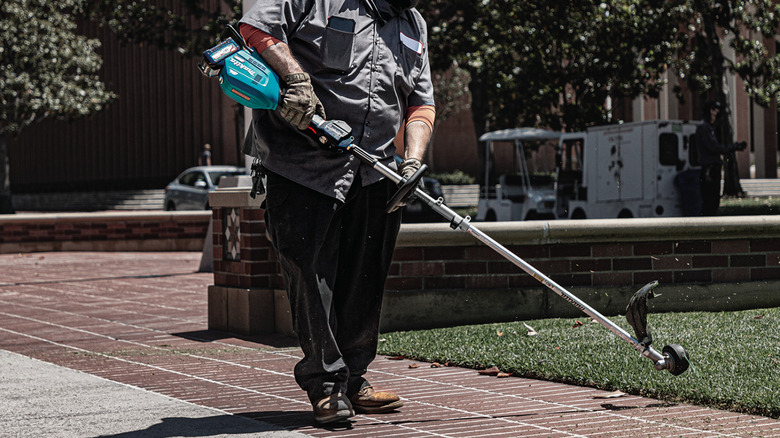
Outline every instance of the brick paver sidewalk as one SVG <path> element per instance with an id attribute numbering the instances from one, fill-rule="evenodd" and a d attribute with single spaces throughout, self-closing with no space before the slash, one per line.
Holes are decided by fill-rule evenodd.
<path id="1" fill-rule="evenodd" d="M 652 436 L 719 437 L 780 436 L 780 421 L 633 396 L 604 399 L 604 391 L 534 380 L 480 376 L 477 371 L 453 367 L 433 368 L 427 364 L 411 367 L 412 361 L 378 357 L 368 375 L 375 387 L 397 390 L 407 403 L 403 409 L 390 415 L 358 416 L 348 427 L 317 428 L 304 393 L 296 386 L 291 370 L 302 354 L 289 338 L 276 337 L 248 340 L 206 330 L 206 287 L 212 283 L 212 274 L 195 273 L 199 265 L 200 253 L 44 253 L 36 254 L 0 255 L 0 348 L 235 415 L 242 415 L 313 436 L 484 437 L 648 437 Z"/>

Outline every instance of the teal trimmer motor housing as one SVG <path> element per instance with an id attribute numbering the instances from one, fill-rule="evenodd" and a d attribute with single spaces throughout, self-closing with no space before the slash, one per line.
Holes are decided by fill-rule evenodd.
<path id="1" fill-rule="evenodd" d="M 203 57 L 198 66 L 202 73 L 209 77 L 218 77 L 221 89 L 226 95 L 245 106 L 254 109 L 268 109 L 275 110 L 278 104 L 281 90 L 279 78 L 263 60 L 255 50 L 247 46 L 240 34 L 233 26 L 229 25 L 223 34 L 223 41 L 210 49 L 203 52 Z"/>

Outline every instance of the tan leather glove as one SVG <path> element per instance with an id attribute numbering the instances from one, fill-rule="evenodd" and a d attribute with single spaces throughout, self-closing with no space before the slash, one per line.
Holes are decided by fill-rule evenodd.
<path id="1" fill-rule="evenodd" d="M 421 161 L 415 158 L 410 158 L 403 161 L 400 165 L 398 173 L 407 180 L 421 167 Z"/>
<path id="2" fill-rule="evenodd" d="M 410 158 L 403 161 L 399 166 L 398 173 L 406 180 L 412 177 L 416 171 L 420 169 L 421 165 L 420 159 Z M 418 198 L 414 193 L 414 189 L 403 199 L 399 202 L 393 210 L 394 211 L 404 207 Z M 418 183 L 418 187 L 422 187 L 422 179 Z"/>
<path id="3" fill-rule="evenodd" d="M 282 98 L 281 104 L 278 109 L 279 113 L 282 117 L 300 130 L 304 130 L 308 128 L 315 113 L 325 118 L 325 112 L 322 104 L 314 92 L 310 77 L 307 73 L 296 73 L 285 76 L 283 79 L 287 87 Z"/>

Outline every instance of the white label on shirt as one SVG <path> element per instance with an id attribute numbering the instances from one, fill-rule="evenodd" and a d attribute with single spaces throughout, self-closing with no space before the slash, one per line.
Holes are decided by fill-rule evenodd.
<path id="1" fill-rule="evenodd" d="M 418 54 L 422 54 L 423 50 L 423 45 L 421 42 L 407 36 L 402 32 L 400 32 L 400 38 L 403 44 L 407 47 L 414 51 Z"/>

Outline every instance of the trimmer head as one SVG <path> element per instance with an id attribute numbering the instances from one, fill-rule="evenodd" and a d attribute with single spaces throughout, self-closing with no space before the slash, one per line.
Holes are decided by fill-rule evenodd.
<path id="1" fill-rule="evenodd" d="M 690 364 L 687 353 L 683 347 L 677 344 L 669 344 L 662 349 L 665 360 L 666 358 L 666 369 L 672 374 L 676 376 L 681 374 L 688 369 Z"/>
<path id="2" fill-rule="evenodd" d="M 644 286 L 635 293 L 630 300 L 626 310 L 626 318 L 628 322 L 634 329 L 638 342 L 637 349 L 643 352 L 644 355 L 654 361 L 656 370 L 667 370 L 674 375 L 679 375 L 688 369 L 689 365 L 688 355 L 684 348 L 677 344 L 669 344 L 664 347 L 661 355 L 651 348 L 652 338 L 647 325 L 647 301 L 655 296 L 652 290 L 658 285 L 658 281 L 653 281 Z"/>

